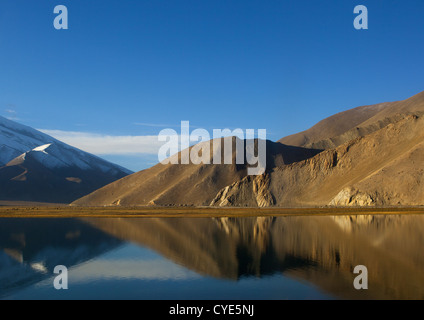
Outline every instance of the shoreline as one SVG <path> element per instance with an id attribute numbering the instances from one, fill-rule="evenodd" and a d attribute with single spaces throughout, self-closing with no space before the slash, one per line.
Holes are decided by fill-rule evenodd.
<path id="1" fill-rule="evenodd" d="M 64 206 L 0 206 L 0 218 L 105 218 L 204 218 L 237 217 L 309 216 L 328 216 L 351 215 L 401 215 L 424 214 L 424 207 L 386 207 L 382 208 L 358 207 L 341 208 L 329 207 L 289 208 L 236 208 L 228 207 L 224 208 L 214 207 L 86 207 Z"/>

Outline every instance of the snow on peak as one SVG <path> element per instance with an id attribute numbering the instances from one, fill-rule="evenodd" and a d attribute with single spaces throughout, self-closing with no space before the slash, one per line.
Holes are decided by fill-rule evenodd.
<path id="1" fill-rule="evenodd" d="M 42 152 L 46 154 L 48 153 L 45 150 L 51 146 L 53 144 L 49 143 L 51 144 L 47 144 L 34 148 L 32 151 Z"/>
<path id="2" fill-rule="evenodd" d="M 4 166 L 18 157 L 25 161 L 23 153 L 27 154 L 41 162 L 49 168 L 64 167 L 78 167 L 84 170 L 99 170 L 109 175 L 113 175 L 122 173 L 131 174 L 132 172 L 88 153 L 66 144 L 48 135 L 27 126 L 25 126 L 0 116 L 0 167 Z"/>

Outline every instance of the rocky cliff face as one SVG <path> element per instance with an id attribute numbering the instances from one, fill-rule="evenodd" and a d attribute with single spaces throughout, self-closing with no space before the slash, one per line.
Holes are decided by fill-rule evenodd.
<path id="1" fill-rule="evenodd" d="M 329 205 L 334 206 L 370 206 L 376 203 L 375 199 L 368 194 L 361 193 L 360 191 L 355 189 L 351 187 L 347 187 L 338 194 L 330 201 Z"/>
<path id="2" fill-rule="evenodd" d="M 221 207 L 237 205 L 235 206 L 261 207 L 266 207 L 273 206 L 275 202 L 273 197 L 269 190 L 270 180 L 270 174 L 263 174 L 258 176 L 247 176 L 241 180 L 236 182 L 231 185 L 226 187 L 218 192 L 217 196 L 211 202 L 210 206 L 219 206 Z"/>

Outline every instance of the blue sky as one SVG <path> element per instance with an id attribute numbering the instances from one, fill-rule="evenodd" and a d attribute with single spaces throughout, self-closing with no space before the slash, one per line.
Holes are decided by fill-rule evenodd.
<path id="1" fill-rule="evenodd" d="M 90 0 L 1 0 L 0 5 L 0 114 L 35 128 L 53 131 L 57 137 L 81 142 L 81 148 L 85 139 L 96 138 L 99 149 L 104 142 L 103 150 L 88 150 L 134 170 L 142 169 L 156 162 L 157 156 L 148 145 L 165 126 L 177 128 L 184 119 L 192 125 L 210 130 L 217 128 L 267 129 L 269 139 L 275 141 L 284 136 L 306 129 L 325 117 L 356 106 L 404 99 L 424 90 L 424 19 L 424 0 L 371 0 L 295 0 L 114 0 L 110 1 Z M 54 6 L 66 5 L 69 11 L 69 30 L 57 30 L 53 28 Z M 354 30 L 354 6 L 367 5 L 369 13 L 369 30 Z M 124 148 L 117 150 L 108 138 L 118 142 L 147 143 L 132 153 Z"/>

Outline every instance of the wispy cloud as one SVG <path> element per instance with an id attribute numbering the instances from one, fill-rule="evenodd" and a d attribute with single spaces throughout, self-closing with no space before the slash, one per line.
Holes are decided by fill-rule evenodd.
<path id="1" fill-rule="evenodd" d="M 4 111 L 6 115 L 5 117 L 10 120 L 15 121 L 16 121 L 20 120 L 17 115 L 17 111 L 13 108 L 16 106 L 12 105 L 8 105 L 6 109 Z"/>
<path id="2" fill-rule="evenodd" d="M 56 130 L 39 129 L 40 131 L 53 137 L 65 143 L 90 153 L 98 155 L 120 155 L 143 154 L 158 154 L 158 150 L 164 143 L 159 141 L 157 136 L 115 136 L 98 134 L 86 132 L 80 132 Z"/>
<path id="3" fill-rule="evenodd" d="M 145 123 L 135 122 L 137 123 L 132 123 L 137 126 L 155 127 L 168 128 L 177 127 L 176 125 L 162 124 L 149 123 Z"/>
<path id="4" fill-rule="evenodd" d="M 181 123 L 179 124 L 169 125 L 171 124 L 164 124 L 150 123 L 136 122 L 132 124 L 138 126 L 152 127 L 159 128 L 181 128 Z M 199 126 L 195 126 L 191 124 L 190 123 L 190 127 L 193 128 L 200 128 Z"/>

